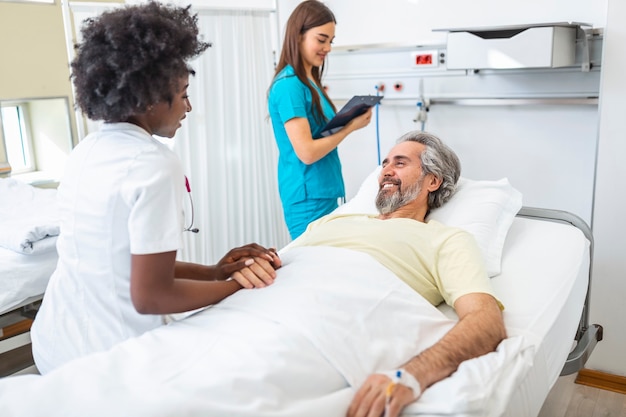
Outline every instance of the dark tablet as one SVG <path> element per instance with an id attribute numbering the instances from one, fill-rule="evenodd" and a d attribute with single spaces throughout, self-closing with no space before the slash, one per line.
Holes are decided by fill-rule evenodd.
<path id="1" fill-rule="evenodd" d="M 328 136 L 334 133 L 356 117 L 366 112 L 367 109 L 377 104 L 382 100 L 383 96 L 378 96 L 367 95 L 363 96 L 356 96 L 352 97 L 336 115 L 333 119 L 331 119 L 323 129 L 321 135 L 324 136 Z"/>

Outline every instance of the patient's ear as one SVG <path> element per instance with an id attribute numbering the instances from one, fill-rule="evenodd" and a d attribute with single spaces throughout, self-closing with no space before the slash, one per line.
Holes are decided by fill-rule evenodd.
<path id="1" fill-rule="evenodd" d="M 424 187 L 430 192 L 436 191 L 441 185 L 442 183 L 442 179 L 434 175 L 429 173 L 428 175 L 427 173 L 424 183 Z"/>

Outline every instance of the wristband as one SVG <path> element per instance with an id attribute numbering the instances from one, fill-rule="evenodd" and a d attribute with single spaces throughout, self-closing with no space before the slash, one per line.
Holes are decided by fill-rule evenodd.
<path id="1" fill-rule="evenodd" d="M 415 377 L 404 368 L 400 368 L 400 369 L 393 371 L 382 372 L 382 374 L 390 378 L 394 384 L 401 384 L 411 389 L 413 393 L 413 398 L 415 399 L 419 398 L 422 392 L 421 387 L 419 383 Z"/>

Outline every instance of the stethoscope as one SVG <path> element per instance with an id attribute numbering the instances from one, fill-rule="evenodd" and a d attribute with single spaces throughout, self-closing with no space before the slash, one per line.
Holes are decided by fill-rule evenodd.
<path id="1" fill-rule="evenodd" d="M 185 185 L 188 195 L 190 201 L 191 213 L 191 222 L 189 226 L 183 229 L 185 230 L 182 231 L 188 231 L 194 233 L 198 233 L 200 229 L 196 228 L 191 228 L 193 227 L 194 219 L 194 209 L 190 186 L 189 183 L 187 176 L 185 176 Z"/>

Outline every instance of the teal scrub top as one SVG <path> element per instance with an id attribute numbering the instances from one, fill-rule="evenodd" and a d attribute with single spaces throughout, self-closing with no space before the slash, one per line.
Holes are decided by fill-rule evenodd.
<path id="1" fill-rule="evenodd" d="M 307 165 L 300 161 L 295 152 L 286 132 L 284 124 L 294 117 L 302 117 L 307 119 L 311 128 L 313 140 L 320 138 L 322 129 L 327 121 L 317 122 L 312 111 L 312 96 L 308 88 L 298 79 L 292 66 L 288 65 L 275 77 L 269 92 L 268 105 L 274 133 L 279 151 L 278 168 L 278 182 L 280 196 L 284 207 L 310 199 L 327 199 L 344 197 L 345 192 L 341 166 L 337 149 L 330 152 L 324 157 L 311 165 Z M 312 83 L 319 93 L 324 114 L 329 121 L 334 116 L 335 112 L 318 87 Z"/>

